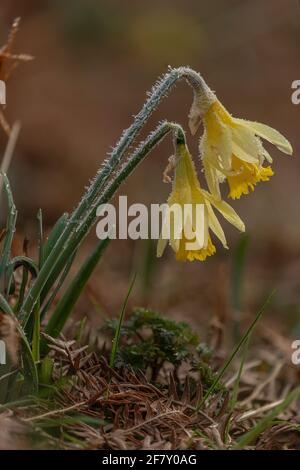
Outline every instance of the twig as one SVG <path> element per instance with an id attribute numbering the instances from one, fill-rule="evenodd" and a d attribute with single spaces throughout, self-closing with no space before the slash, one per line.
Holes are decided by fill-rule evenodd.
<path id="1" fill-rule="evenodd" d="M 285 362 L 283 361 L 276 365 L 271 373 L 267 378 L 267 379 L 258 385 L 249 397 L 239 403 L 239 406 L 244 406 L 254 400 L 268 384 L 275 380 L 279 373 Z"/>
<path id="2" fill-rule="evenodd" d="M 257 415 L 258 414 L 262 413 L 271 409 L 274 408 L 282 403 L 283 403 L 284 399 L 281 399 L 263 406 L 257 409 L 248 411 L 242 414 L 236 421 L 239 422 L 249 418 Z"/>
<path id="3" fill-rule="evenodd" d="M 6 148 L 3 159 L 1 165 L 1 173 L 3 173 L 7 174 L 8 171 L 11 163 L 15 148 L 16 144 L 19 134 L 21 126 L 19 121 L 18 121 L 14 123 Z M 1 176 L 0 181 L 0 199 L 1 201 L 1 196 L 3 184 L 3 179 Z"/>
<path id="4" fill-rule="evenodd" d="M 80 402 L 66 408 L 56 410 L 52 411 L 36 416 L 28 418 L 24 418 L 23 421 L 30 422 L 45 418 L 45 417 L 54 416 L 52 415 L 62 414 L 87 404 L 88 400 L 86 400 L 81 402 Z"/>
<path id="5" fill-rule="evenodd" d="M 172 410 L 170 411 L 169 411 L 153 417 L 145 421 L 138 424 L 137 425 L 126 430 L 123 432 L 126 433 L 131 432 L 145 425 L 147 425 L 151 422 L 156 421 L 154 420 L 160 419 L 166 416 L 174 414 L 178 414 L 178 413 L 182 414 L 183 413 L 179 410 Z"/>

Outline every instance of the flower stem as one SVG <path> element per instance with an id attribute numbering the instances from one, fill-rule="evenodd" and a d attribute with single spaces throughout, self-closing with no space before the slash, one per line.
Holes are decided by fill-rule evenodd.
<path id="1" fill-rule="evenodd" d="M 67 244 L 69 239 L 81 225 L 83 219 L 87 220 L 86 215 L 94 201 L 98 199 L 98 195 L 108 179 L 120 162 L 122 158 L 152 113 L 177 81 L 181 78 L 185 78 L 191 86 L 203 87 L 204 81 L 201 76 L 191 69 L 187 67 L 182 67 L 175 69 L 171 69 L 154 87 L 148 99 L 141 110 L 135 118 L 133 123 L 122 135 L 119 141 L 113 150 L 109 158 L 101 168 L 87 190 L 85 194 L 72 214 L 64 230 L 55 245 L 52 251 L 43 265 L 34 283 L 27 294 L 20 312 L 24 317 L 26 324 L 35 304 L 38 300 L 39 296 L 49 277 L 52 273 L 57 265 L 57 261 L 62 251 Z"/>
<path id="2" fill-rule="evenodd" d="M 118 174 L 113 179 L 107 187 L 102 195 L 89 209 L 87 217 L 82 223 L 79 229 L 74 232 L 68 243 L 61 252 L 57 260 L 61 265 L 64 265 L 72 255 L 79 247 L 82 243 L 97 219 L 97 211 L 98 205 L 107 203 L 114 195 L 122 184 L 133 172 L 139 164 L 151 151 L 159 143 L 164 139 L 164 137 L 172 131 L 174 132 L 175 137 L 185 141 L 184 133 L 180 125 L 174 123 L 164 122 L 152 133 L 148 137 L 132 155 L 127 160 Z"/>

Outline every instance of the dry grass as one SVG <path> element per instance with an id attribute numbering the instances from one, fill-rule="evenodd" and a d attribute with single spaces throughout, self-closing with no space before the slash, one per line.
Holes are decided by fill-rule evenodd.
<path id="1" fill-rule="evenodd" d="M 205 380 L 193 367 L 193 363 L 185 363 L 176 375 L 170 366 L 163 367 L 155 383 L 149 381 L 145 373 L 128 370 L 111 370 L 102 349 L 91 352 L 88 346 L 81 347 L 73 340 L 60 339 L 54 340 L 48 337 L 54 364 L 52 375 L 55 384 L 61 384 L 56 389 L 53 396 L 45 400 L 41 399 L 29 406 L 15 408 L 12 412 L 0 415 L 7 429 L 6 435 L 0 446 L 11 446 L 11 435 L 26 427 L 27 440 L 14 441 L 15 448 L 29 445 L 34 448 L 93 449 L 196 449 L 201 450 L 234 448 L 241 437 L 254 428 L 259 421 L 278 406 L 296 384 L 296 378 L 284 359 L 280 358 L 269 345 L 263 342 L 256 349 L 255 358 L 245 362 L 235 406 L 231 402 L 233 388 L 236 380 L 236 372 L 230 372 L 224 381 L 225 387 L 212 396 L 200 411 L 197 407 L 208 385 Z M 246 448 L 255 449 L 300 449 L 299 425 L 299 399 L 293 402 L 270 423 Z M 212 358 L 210 366 L 214 370 L 216 359 Z"/>

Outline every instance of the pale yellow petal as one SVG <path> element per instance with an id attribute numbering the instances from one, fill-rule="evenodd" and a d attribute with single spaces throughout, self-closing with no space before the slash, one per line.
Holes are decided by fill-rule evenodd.
<path id="1" fill-rule="evenodd" d="M 210 229 L 211 229 L 221 242 L 224 247 L 224 248 L 228 248 L 225 235 L 221 225 L 220 224 L 209 202 L 206 203 L 207 207 L 209 220 L 208 221 Z"/>
<path id="2" fill-rule="evenodd" d="M 228 126 L 223 124 L 219 117 L 220 116 L 216 116 L 219 128 L 219 138 L 211 145 L 215 145 L 217 155 L 218 155 L 225 170 L 229 170 L 231 168 L 232 146 L 231 131 Z"/>
<path id="3" fill-rule="evenodd" d="M 273 159 L 269 153 L 265 148 L 263 151 L 263 157 L 271 164 L 273 163 Z"/>
<path id="4" fill-rule="evenodd" d="M 291 144 L 289 142 L 281 133 L 269 126 L 261 123 L 250 121 L 240 119 L 236 119 L 238 123 L 247 127 L 253 132 L 257 135 L 263 138 L 276 146 L 280 150 L 284 153 L 289 154 L 287 155 L 292 155 L 293 151 Z"/>
<path id="5" fill-rule="evenodd" d="M 259 164 L 260 159 L 261 147 L 260 142 L 253 132 L 249 131 L 248 129 L 241 126 L 237 126 L 239 127 L 232 129 L 232 153 L 240 159 L 249 163 Z"/>
<path id="6" fill-rule="evenodd" d="M 219 183 L 217 176 L 217 173 L 215 168 L 203 159 L 204 172 L 208 187 L 211 193 L 216 197 L 220 199 L 221 195 Z"/>
<path id="7" fill-rule="evenodd" d="M 205 190 L 202 190 L 202 191 L 204 195 L 213 206 L 222 214 L 224 218 L 242 232 L 246 231 L 245 230 L 245 226 L 244 223 L 232 207 L 224 201 L 216 198 Z"/>

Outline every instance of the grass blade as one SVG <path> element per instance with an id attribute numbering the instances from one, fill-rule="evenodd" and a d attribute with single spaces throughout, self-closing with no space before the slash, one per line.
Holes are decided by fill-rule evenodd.
<path id="1" fill-rule="evenodd" d="M 40 306 L 38 302 L 35 306 L 34 311 L 34 323 L 33 327 L 32 344 L 32 353 L 34 361 L 37 362 L 40 360 Z"/>
<path id="2" fill-rule="evenodd" d="M 77 253 L 77 251 L 75 251 L 70 258 L 63 271 L 60 277 L 49 298 L 43 308 L 41 312 L 41 321 L 44 318 L 47 312 L 51 306 L 57 295 L 68 275 L 72 266 L 72 265 Z"/>
<path id="3" fill-rule="evenodd" d="M 136 274 L 135 274 L 129 288 L 125 299 L 122 308 L 114 338 L 113 337 L 112 345 L 112 349 L 110 359 L 110 368 L 114 368 L 117 353 L 119 348 L 119 344 L 120 340 L 121 330 L 124 318 L 127 305 L 128 301 L 134 285 L 136 278 Z"/>
<path id="4" fill-rule="evenodd" d="M 22 343 L 22 353 L 24 376 L 28 389 L 35 391 L 37 391 L 38 387 L 38 375 L 36 366 L 31 349 L 26 336 L 21 326 L 18 323 L 18 331 L 20 335 Z M 0 309 L 5 313 L 14 317 L 15 318 L 14 313 L 10 306 L 1 293 L 0 295 Z"/>
<path id="5" fill-rule="evenodd" d="M 56 243 L 60 237 L 64 230 L 67 224 L 68 220 L 68 213 L 64 213 L 57 221 L 49 235 L 47 240 L 44 245 L 43 252 L 43 261 L 46 262 L 52 251 Z M 55 283 L 61 269 L 62 269 L 60 264 L 56 269 L 54 269 L 44 286 L 41 292 L 40 299 L 40 304 L 42 305 L 45 299 Z"/>
<path id="6" fill-rule="evenodd" d="M 66 226 L 68 221 L 68 213 L 64 213 L 57 221 L 54 226 L 48 237 L 48 238 L 44 245 L 44 259 L 47 259 Z"/>
<path id="7" fill-rule="evenodd" d="M 254 440 L 263 432 L 271 426 L 278 415 L 284 411 L 289 405 L 289 404 L 300 396 L 300 387 L 298 387 L 291 392 L 290 392 L 283 402 L 276 406 L 268 415 L 263 418 L 249 431 L 240 438 L 237 443 L 233 448 L 237 450 L 242 449 L 249 444 Z"/>
<path id="8" fill-rule="evenodd" d="M 41 268 L 43 264 L 44 260 L 44 256 L 43 239 L 43 219 L 42 210 L 40 209 L 39 208 L 37 216 L 38 226 L 38 238 L 39 258 L 39 263 L 38 261 L 39 268 Z"/>
<path id="9" fill-rule="evenodd" d="M 238 245 L 234 253 L 233 261 L 232 278 L 232 305 L 235 310 L 241 310 L 242 289 L 243 279 L 243 274 L 244 270 L 247 251 L 249 244 L 249 234 L 241 234 Z"/>
<path id="10" fill-rule="evenodd" d="M 237 345 L 217 376 L 213 382 L 211 386 L 206 393 L 203 399 L 198 406 L 198 409 L 200 409 L 212 393 L 214 392 L 215 388 L 237 354 L 241 348 L 248 339 L 264 312 L 266 308 L 270 302 L 276 290 L 273 290 L 259 311 L 254 320 Z"/>
<path id="11" fill-rule="evenodd" d="M 239 386 L 243 371 L 244 366 L 246 359 L 251 338 L 253 331 L 252 329 L 252 331 L 249 335 L 245 343 L 243 348 L 241 361 L 236 380 L 234 385 L 232 397 L 230 401 L 230 412 L 232 412 L 236 406 L 239 389 Z"/>
<path id="12" fill-rule="evenodd" d="M 233 256 L 232 276 L 231 295 L 231 301 L 233 309 L 234 317 L 233 333 L 236 341 L 240 338 L 240 314 L 242 307 L 242 296 L 244 277 L 245 263 L 247 251 L 249 244 L 249 234 L 242 234 L 240 237 L 239 242 Z"/>
<path id="13" fill-rule="evenodd" d="M 66 323 L 73 308 L 99 261 L 110 240 L 109 237 L 99 243 L 94 250 L 88 257 L 77 274 L 68 287 L 66 291 L 58 303 L 46 327 L 45 332 L 52 337 L 57 337 Z"/>
<path id="14" fill-rule="evenodd" d="M 1 285 L 0 291 L 4 293 L 5 289 L 9 289 L 10 280 L 6 278 L 7 276 L 7 270 L 10 256 L 10 252 L 13 238 L 15 231 L 17 217 L 17 213 L 12 194 L 11 188 L 6 174 L 2 173 L 2 176 L 4 184 L 4 188 L 6 193 L 8 206 L 8 214 L 7 219 L 6 232 L 3 243 L 3 246 L 0 258 L 0 281 Z"/>
<path id="15" fill-rule="evenodd" d="M 3 173 L 7 174 L 8 171 L 11 163 L 15 148 L 16 144 L 19 134 L 21 126 L 19 122 L 15 122 L 13 125 L 5 151 L 3 159 L 1 163 L 1 165 L 0 172 Z M 1 197 L 3 181 L 1 177 L 0 179 L 0 200 L 1 202 Z"/>

